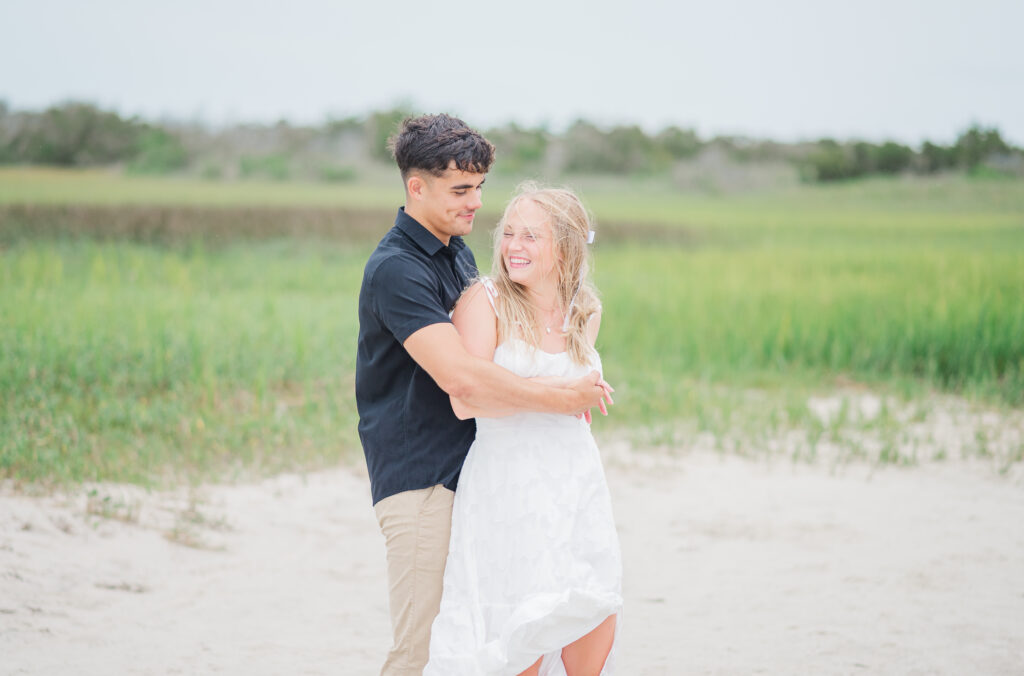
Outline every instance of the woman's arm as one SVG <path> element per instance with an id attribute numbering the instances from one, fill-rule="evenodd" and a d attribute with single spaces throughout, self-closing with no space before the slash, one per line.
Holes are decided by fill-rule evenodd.
<path id="1" fill-rule="evenodd" d="M 587 337 L 591 347 L 595 347 L 597 338 L 600 329 L 602 313 L 602 308 L 599 306 L 597 310 L 589 317 L 587 324 Z M 599 384 L 606 392 L 605 396 L 599 404 L 599 408 L 604 415 L 608 415 L 607 404 L 614 404 L 611 394 L 615 390 L 604 380 L 602 372 Z M 589 411 L 584 415 L 590 423 Z"/>
<path id="2" fill-rule="evenodd" d="M 452 321 L 459 334 L 464 347 L 472 355 L 492 361 L 497 344 L 497 318 L 486 289 L 482 283 L 477 282 L 459 299 L 452 316 Z M 510 409 L 486 408 L 475 407 L 455 396 L 450 396 L 452 407 L 459 420 L 477 417 L 505 417 L 515 412 Z"/>

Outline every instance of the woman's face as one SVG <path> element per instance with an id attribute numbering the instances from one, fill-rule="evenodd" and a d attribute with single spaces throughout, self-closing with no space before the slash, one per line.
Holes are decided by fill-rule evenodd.
<path id="1" fill-rule="evenodd" d="M 506 222 L 502 236 L 500 251 L 505 266 L 511 280 L 529 288 L 536 288 L 542 285 L 558 283 L 557 257 L 547 213 L 532 200 L 522 199 L 513 210 Z"/>

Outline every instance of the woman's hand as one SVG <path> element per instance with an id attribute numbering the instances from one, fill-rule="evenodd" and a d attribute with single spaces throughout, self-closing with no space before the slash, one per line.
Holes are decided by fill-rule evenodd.
<path id="1" fill-rule="evenodd" d="M 599 377 L 596 385 L 602 389 L 603 393 L 597 404 L 602 414 L 608 416 L 608 406 L 614 404 L 611 393 L 615 391 L 613 387 L 602 378 Z M 583 413 L 577 414 L 576 418 L 583 418 L 588 424 L 592 424 L 592 414 L 589 407 Z"/>
<path id="2" fill-rule="evenodd" d="M 599 403 L 599 407 L 603 415 L 608 416 L 608 410 L 607 406 L 615 404 L 614 403 L 611 393 L 615 391 L 613 387 L 602 378 L 598 381 L 598 385 L 604 389 L 605 393 Z"/>

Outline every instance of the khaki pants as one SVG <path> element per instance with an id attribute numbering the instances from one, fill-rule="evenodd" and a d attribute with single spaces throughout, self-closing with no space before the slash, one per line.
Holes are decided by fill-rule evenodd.
<path id="1" fill-rule="evenodd" d="M 389 591 L 389 604 L 393 634 L 393 644 L 381 672 L 382 676 L 420 676 L 428 658 L 431 625 L 439 609 L 451 528 L 451 517 L 454 493 L 440 484 L 429 488 L 402 492 L 379 501 L 375 506 L 376 515 L 386 542 Z"/>

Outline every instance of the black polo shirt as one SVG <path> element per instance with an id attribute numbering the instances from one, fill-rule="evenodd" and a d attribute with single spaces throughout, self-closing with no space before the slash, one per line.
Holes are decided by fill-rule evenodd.
<path id="1" fill-rule="evenodd" d="M 404 341 L 419 329 L 438 323 L 450 323 L 450 313 L 463 290 L 477 274 L 475 257 L 459 236 L 452 237 L 448 247 L 401 208 L 392 227 L 369 258 L 364 271 L 358 306 L 359 326 L 356 373 L 356 400 L 360 419 L 358 428 L 369 471 L 373 503 L 400 492 L 442 484 L 454 491 L 463 461 L 475 435 L 475 421 L 460 421 L 452 412 L 449 397 L 403 348 Z"/>

